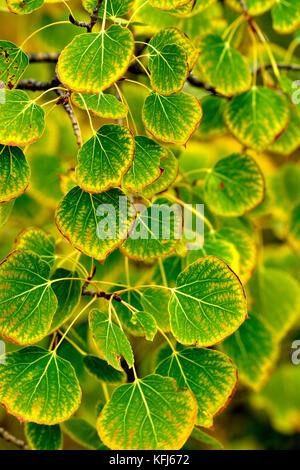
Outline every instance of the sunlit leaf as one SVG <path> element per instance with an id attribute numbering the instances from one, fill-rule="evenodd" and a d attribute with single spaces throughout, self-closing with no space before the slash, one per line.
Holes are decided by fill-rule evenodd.
<path id="1" fill-rule="evenodd" d="M 131 346 L 126 336 L 119 326 L 114 323 L 108 315 L 97 310 L 93 310 L 90 314 L 89 319 L 90 326 L 96 346 L 99 352 L 106 361 L 117 370 L 121 371 L 123 370 L 120 364 L 120 358 L 124 357 L 129 367 L 133 367 L 134 359 Z"/>
<path id="2" fill-rule="evenodd" d="M 299 28 L 300 24 L 300 0 L 277 0 L 273 9 L 272 10 L 273 27 L 278 33 L 283 34 L 289 34 L 293 32 Z"/>
<path id="3" fill-rule="evenodd" d="M 278 354 L 278 345 L 271 332 L 267 327 L 255 314 L 251 314 L 249 320 L 248 318 L 236 333 L 224 341 L 222 348 L 234 362 L 237 366 L 239 377 L 243 383 L 255 390 L 259 390 L 267 380 L 275 364 Z"/>
<path id="4" fill-rule="evenodd" d="M 299 431 L 300 425 L 300 405 L 299 401 L 300 397 L 299 393 L 300 379 L 300 368 L 290 364 L 283 364 L 275 371 L 270 380 L 260 393 L 253 396 L 251 402 L 257 407 L 267 413 L 274 429 L 283 434 L 293 435 Z"/>
<path id="5" fill-rule="evenodd" d="M 198 66 L 206 81 L 212 85 L 218 92 L 227 96 L 232 96 L 245 91 L 249 89 L 251 84 L 251 76 L 250 69 L 246 61 L 240 52 L 231 47 L 230 43 L 223 40 L 220 36 L 212 34 L 204 37 L 199 44 L 200 53 L 198 60 Z"/>
<path id="6" fill-rule="evenodd" d="M 187 57 L 185 51 L 179 46 L 175 44 L 164 45 L 160 50 L 151 48 L 151 54 L 149 58 L 149 69 L 151 72 L 151 83 L 152 89 L 158 93 L 165 95 L 169 95 L 181 91 L 186 80 L 188 74 Z"/>
<path id="7" fill-rule="evenodd" d="M 108 94 L 102 92 L 99 94 L 88 94 L 72 93 L 72 100 L 75 105 L 82 109 L 88 109 L 92 111 L 95 115 L 105 118 L 111 118 L 116 119 L 123 118 L 127 115 L 128 111 L 128 107 L 117 99 L 114 95 Z"/>
<path id="8" fill-rule="evenodd" d="M 148 137 L 142 136 L 135 136 L 135 154 L 133 164 L 125 175 L 122 182 L 122 187 L 126 190 L 134 192 L 139 192 L 157 180 L 161 176 L 162 172 L 160 167 L 161 159 L 167 158 L 167 150 Z"/>
<path id="9" fill-rule="evenodd" d="M 0 41 L 0 81 L 4 82 L 6 86 L 10 89 L 14 87 L 26 69 L 29 62 L 28 57 L 19 47 L 8 41 Z"/>
<path id="10" fill-rule="evenodd" d="M 9 413 L 22 419 L 30 421 L 38 424 L 53 425 L 69 419 L 79 406 L 81 399 L 81 390 L 74 370 L 71 364 L 67 361 L 57 356 L 55 352 L 48 351 L 38 347 L 32 346 L 6 355 L 6 362 L 0 365 L 0 401 L 6 408 Z"/>
<path id="11" fill-rule="evenodd" d="M 78 156 L 78 165 L 76 169 L 76 179 L 79 185 L 83 190 L 95 193 L 99 193 L 115 186 L 119 186 L 123 177 L 133 162 L 135 147 L 134 140 L 132 135 L 128 128 L 113 124 L 109 124 L 101 127 L 93 137 L 84 144 L 79 151 Z"/>
<path id="12" fill-rule="evenodd" d="M 133 49 L 134 43 L 132 34 L 129 29 L 116 25 L 112 25 L 106 30 L 96 33 L 86 33 L 76 36 L 73 40 L 62 52 L 58 60 L 57 71 L 61 81 L 70 88 L 75 91 L 89 93 L 99 93 L 110 86 L 118 80 L 126 71 L 133 53 Z"/>
<path id="13" fill-rule="evenodd" d="M 30 344 L 41 340 L 48 332 L 52 319 L 57 307 L 57 299 L 48 280 L 50 269 L 49 265 L 45 262 L 37 255 L 31 252 L 21 251 L 13 251 L 0 265 L 0 335 L 10 340 L 19 344 Z"/>
<path id="14" fill-rule="evenodd" d="M 124 382 L 125 378 L 125 374 L 107 364 L 107 362 L 97 357 L 90 355 L 86 355 L 83 360 L 85 366 L 90 374 L 94 377 L 103 382 L 113 384 L 117 383 Z"/>
<path id="15" fill-rule="evenodd" d="M 0 145 L 0 203 L 7 202 L 21 195 L 26 189 L 29 183 L 30 173 L 30 169 L 22 150 L 17 147 L 4 146 Z"/>
<path id="16" fill-rule="evenodd" d="M 120 227 L 119 222 L 119 197 L 126 196 L 118 189 L 112 189 L 103 193 L 93 195 L 85 192 L 78 187 L 74 187 L 64 198 L 57 209 L 56 218 L 56 223 L 58 228 L 64 237 L 77 249 L 83 253 L 100 261 L 102 261 L 115 249 L 123 242 L 127 235 L 129 225 L 132 219 L 130 216 L 127 225 Z M 98 206 L 108 207 L 115 210 L 116 218 L 116 227 L 110 217 L 106 218 L 105 214 L 96 215 Z M 105 232 L 105 225 L 110 225 L 110 232 Z M 127 204 L 129 210 L 129 201 L 125 202 L 125 209 Z M 105 233 L 108 237 L 104 238 Z M 102 229 L 99 229 L 99 223 Z"/>
<path id="17" fill-rule="evenodd" d="M 23 230 L 17 237 L 15 241 L 15 249 L 22 251 L 30 251 L 34 253 L 40 257 L 44 261 L 48 263 L 51 268 L 54 264 L 55 258 L 55 240 L 53 236 L 38 228 L 34 227 L 30 227 Z"/>
<path id="18" fill-rule="evenodd" d="M 63 445 L 63 440 L 61 430 L 59 425 L 50 426 L 37 424 L 30 422 L 29 423 L 25 423 L 24 430 L 27 442 L 29 443 L 31 450 L 61 450 Z"/>
<path id="19" fill-rule="evenodd" d="M 235 367 L 228 357 L 221 353 L 216 351 L 200 348 L 182 348 L 173 352 L 157 366 L 156 373 L 164 376 L 173 377 L 180 389 L 189 389 L 194 395 L 198 404 L 198 410 L 197 425 L 210 428 L 213 424 L 213 417 L 228 404 L 237 384 L 237 372 Z"/>
<path id="20" fill-rule="evenodd" d="M 205 182 L 205 197 L 206 203 L 211 211 L 219 216 L 230 217 L 241 216 L 253 209 L 263 201 L 265 192 L 265 188 L 264 179 L 261 171 L 254 159 L 250 155 L 235 154 L 218 161 L 212 170 L 207 176 Z"/>
<path id="21" fill-rule="evenodd" d="M 5 99 L 3 104 L 0 100 L 0 113 L 1 117 L 0 124 L 0 143 L 6 145 L 16 145 L 23 146 L 34 142 L 40 138 L 44 130 L 44 112 L 42 108 L 29 99 L 28 95 L 22 90 L 7 90 L 5 93 Z"/>
<path id="22" fill-rule="evenodd" d="M 216 344 L 235 332 L 245 320 L 247 312 L 245 295 L 242 285 L 237 277 L 224 262 L 213 256 L 210 256 L 199 260 L 189 266 L 178 276 L 177 285 L 173 290 L 169 305 L 172 332 L 180 343 L 189 345 L 196 344 L 201 347 Z"/>
<path id="23" fill-rule="evenodd" d="M 256 150 L 263 150 L 278 137 L 288 124 L 290 116 L 289 108 L 286 99 L 273 90 L 263 87 L 252 87 L 249 91 L 237 96 L 230 102 L 225 110 L 225 121 L 231 133 L 243 144 Z"/>
<path id="24" fill-rule="evenodd" d="M 146 198 L 151 198 L 155 195 L 160 193 L 166 190 L 175 180 L 178 174 L 178 161 L 174 155 L 171 150 L 168 149 L 166 158 L 161 159 L 160 163 L 160 167 L 162 171 L 161 176 L 154 182 L 142 190 L 142 195 Z"/>
<path id="25" fill-rule="evenodd" d="M 67 421 L 63 423 L 62 428 L 65 433 L 73 440 L 83 446 L 89 449 L 95 450 L 101 448 L 102 444 L 99 438 L 96 428 L 89 423 L 85 420 L 77 417 L 73 417 Z"/>
<path id="26" fill-rule="evenodd" d="M 197 414 L 197 405 L 190 391 L 178 391 L 175 380 L 157 375 L 150 375 L 131 384 L 123 385 L 116 389 L 112 397 L 103 409 L 97 423 L 97 429 L 101 439 L 110 449 L 127 450 L 177 450 L 181 448 L 191 434 Z"/>
<path id="27" fill-rule="evenodd" d="M 153 92 L 146 98 L 143 110 L 143 120 L 147 131 L 160 141 L 168 143 L 172 143 L 180 145 L 185 145 L 197 128 L 202 118 L 202 109 L 198 100 L 193 96 L 183 93 L 174 94 L 169 96 L 163 96 Z"/>
<path id="28" fill-rule="evenodd" d="M 45 0 L 25 0 L 27 1 L 21 0 L 6 0 L 9 10 L 13 12 L 13 13 L 22 14 L 28 14 L 38 9 L 43 5 L 44 1 Z"/>
<path id="29" fill-rule="evenodd" d="M 70 271 L 63 268 L 58 268 L 54 273 L 51 278 L 51 280 L 56 280 L 60 279 L 62 280 L 52 283 L 52 288 L 57 298 L 58 302 L 58 306 L 51 323 L 50 332 L 57 330 L 60 326 L 68 320 L 72 314 L 79 303 L 81 296 L 81 281 L 75 279 L 79 277 L 76 271 Z"/>

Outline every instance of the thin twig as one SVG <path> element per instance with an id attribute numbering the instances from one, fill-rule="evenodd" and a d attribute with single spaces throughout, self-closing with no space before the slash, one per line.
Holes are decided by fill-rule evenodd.
<path id="1" fill-rule="evenodd" d="M 20 81 L 17 86 L 17 89 L 35 91 L 45 91 L 54 87 L 61 85 L 60 81 L 56 78 L 55 78 L 50 81 L 42 82 L 35 79 L 25 79 Z"/>
<path id="2" fill-rule="evenodd" d="M 190 84 L 198 88 L 201 88 L 213 95 L 225 98 L 229 98 L 221 94 L 216 91 L 215 88 L 208 84 L 203 82 L 192 75 L 189 75 L 188 79 L 187 79 Z"/>
<path id="3" fill-rule="evenodd" d="M 82 291 L 82 296 L 89 296 L 93 297 L 97 296 L 99 298 L 105 298 L 106 300 L 110 300 L 111 298 L 116 301 L 120 303 L 122 302 L 122 298 L 117 294 L 113 292 L 114 293 L 108 293 L 101 291 L 96 292 L 94 291 L 88 290 L 84 285 Z"/>
<path id="4" fill-rule="evenodd" d="M 13 444 L 17 447 L 23 450 L 29 450 L 29 447 L 24 441 L 17 438 L 11 434 L 2 427 L 0 427 L 0 437 L 6 441 Z"/>
<path id="5" fill-rule="evenodd" d="M 100 9 L 103 2 L 103 0 L 98 0 L 97 5 L 94 7 L 90 18 L 91 18 L 90 24 L 89 25 L 88 32 L 91 32 L 94 26 L 97 22 L 98 21 L 98 17 L 99 9 Z"/>
<path id="6" fill-rule="evenodd" d="M 28 54 L 29 62 L 32 63 L 41 62 L 45 62 L 56 63 L 59 57 L 60 53 L 53 53 L 49 52 L 51 53 L 34 53 Z"/>
<path id="7" fill-rule="evenodd" d="M 76 139 L 77 144 L 80 148 L 82 145 L 82 140 L 79 125 L 75 115 L 69 103 L 69 99 L 70 99 L 69 95 L 64 93 L 63 91 L 58 89 L 59 90 L 55 90 L 55 93 L 59 96 L 60 96 L 61 100 L 56 103 L 58 104 L 62 104 L 71 121 L 74 132 Z"/>

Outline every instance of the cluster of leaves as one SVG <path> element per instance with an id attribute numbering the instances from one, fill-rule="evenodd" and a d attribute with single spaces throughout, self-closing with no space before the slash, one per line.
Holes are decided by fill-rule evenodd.
<path id="1" fill-rule="evenodd" d="M 277 361 L 281 341 L 298 320 L 299 287 L 300 221 L 299 165 L 294 161 L 283 165 L 284 158 L 296 152 L 300 144 L 300 109 L 292 102 L 294 72 L 300 69 L 294 50 L 298 42 L 296 33 L 287 54 L 277 45 L 268 42 L 256 16 L 271 12 L 273 29 L 279 34 L 295 33 L 300 23 L 300 1 L 291 0 L 228 0 L 224 3 L 213 0 L 82 0 L 82 6 L 90 16 L 88 23 L 76 20 L 70 8 L 70 20 L 57 22 L 88 30 L 76 35 L 55 54 L 30 54 L 25 52 L 30 36 L 19 46 L 7 40 L 0 40 L 0 80 L 6 85 L 0 96 L 0 222 L 2 226 L 23 210 L 27 187 L 33 199 L 25 201 L 30 220 L 35 220 L 36 199 L 49 206 L 52 219 L 38 223 L 46 229 L 27 227 L 17 236 L 13 247 L 0 266 L 0 336 L 15 345 L 0 365 L 0 401 L 10 413 L 25 422 L 25 434 L 31 449 L 61 449 L 63 431 L 85 447 L 96 449 L 180 449 L 190 437 L 213 448 L 221 445 L 199 428 L 211 428 L 214 416 L 227 405 L 237 386 L 237 372 L 243 384 L 258 393 L 252 396 L 253 407 L 265 407 L 273 417 L 275 428 L 290 433 L 300 422 L 296 395 L 274 415 L 283 374 L 294 390 L 300 378 L 297 370 L 283 367 L 260 393 Z M 188 233 L 183 240 L 152 237 L 151 206 L 155 202 L 206 204 L 204 248 L 194 251 L 187 251 Z M 99 204 L 112 204 L 119 216 L 119 196 L 128 196 L 128 213 L 136 201 L 145 203 L 147 210 L 132 217 L 136 227 L 147 227 L 148 239 L 127 238 L 133 220 L 129 220 L 123 237 L 117 216 L 116 237 L 101 239 L 97 235 Z M 51 117 L 62 106 L 71 118 L 79 146 L 75 170 L 73 154 L 63 163 L 58 156 L 42 156 L 55 134 Z M 95 401 L 94 421 L 72 416 L 81 404 L 85 380 L 78 380 L 87 371 L 104 390 Z M 46 82 L 23 78 L 34 62 L 55 62 L 56 79 Z M 44 0 L 5 0 L 0 7 L 22 16 L 40 8 Z M 282 251 L 279 257 L 272 251 L 263 253 L 264 238 L 270 231 Z M 147 366 L 138 354 L 139 344 L 153 343 Z M 45 102 L 47 92 L 60 95 Z M 43 33 L 52 24 L 44 24 L 37 32 Z M 44 107 L 54 103 L 45 115 Z M 74 327 L 80 318 L 82 329 Z M 67 343 L 73 353 L 66 353 Z"/>

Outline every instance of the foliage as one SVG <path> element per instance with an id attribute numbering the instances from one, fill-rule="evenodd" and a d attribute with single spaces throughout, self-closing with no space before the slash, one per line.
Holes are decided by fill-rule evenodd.
<path id="1" fill-rule="evenodd" d="M 170 450 L 212 448 L 261 447 L 257 432 L 248 431 L 246 444 L 238 442 L 244 429 L 228 426 L 235 403 L 247 407 L 245 422 L 251 416 L 251 430 L 262 421 L 279 433 L 289 435 L 300 430 L 299 369 L 288 363 L 291 345 L 300 330 L 299 315 L 300 286 L 299 95 L 297 88 L 300 1 L 224 0 L 88 0 L 52 3 L 41 0 L 5 0 L 0 3 L 3 37 L 0 41 L 0 252 L 0 334 L 7 352 L 0 359 L 0 402 L 9 414 L 24 422 L 24 436 L 32 450 L 57 450 L 65 448 L 136 450 Z M 196 216 L 203 225 L 204 243 L 191 250 L 192 230 L 185 222 Z M 164 218 L 153 214 L 157 204 L 176 205 L 167 227 Z M 219 418 L 214 418 L 226 408 L 236 391 L 237 397 Z M 114 224 L 110 227 L 109 210 L 114 211 Z M 178 209 L 185 219 L 178 221 Z"/>

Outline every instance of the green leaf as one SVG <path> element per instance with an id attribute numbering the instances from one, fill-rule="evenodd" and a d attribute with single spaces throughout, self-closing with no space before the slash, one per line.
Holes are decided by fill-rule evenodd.
<path id="1" fill-rule="evenodd" d="M 298 282 L 287 272 L 277 269 L 265 268 L 261 270 L 257 270 L 250 283 L 250 290 L 255 302 L 254 306 L 256 314 L 268 327 L 271 331 L 274 337 L 279 340 L 283 338 L 296 321 L 299 314 L 298 306 L 300 299 L 300 288 Z"/>
<path id="2" fill-rule="evenodd" d="M 168 310 L 168 305 L 170 298 L 169 290 L 157 287 L 156 287 L 143 289 L 141 298 L 141 302 L 143 309 L 151 314 L 154 318 L 159 328 L 160 328 L 164 331 L 170 331 L 169 315 Z"/>
<path id="3" fill-rule="evenodd" d="M 123 370 L 120 364 L 120 358 L 124 357 L 129 367 L 132 367 L 134 363 L 134 359 L 130 343 L 124 333 L 111 319 L 108 315 L 97 310 L 90 311 L 89 319 L 90 329 L 91 329 L 96 346 L 99 352 L 108 363 L 109 364 L 116 369 L 122 372 Z"/>
<path id="4" fill-rule="evenodd" d="M 196 399 L 198 404 L 198 410 L 197 425 L 209 428 L 213 425 L 213 419 L 216 414 L 228 404 L 233 394 L 237 384 L 237 370 L 229 358 L 220 352 L 206 349 L 190 348 L 186 348 L 173 352 L 158 365 L 155 373 L 168 377 L 172 377 L 176 380 L 177 384 L 180 389 L 188 389 L 192 392 Z"/>
<path id="5" fill-rule="evenodd" d="M 49 278 L 50 266 L 37 255 L 31 252 L 17 250 L 11 253 L 0 265 L 0 334 L 7 339 L 18 344 L 31 344 L 40 341 L 48 332 L 52 319 L 57 307 L 57 300 L 50 283 Z"/>
<path id="6" fill-rule="evenodd" d="M 222 343 L 222 348 L 234 362 L 237 367 L 240 380 L 249 387 L 256 391 L 261 388 L 268 378 L 273 368 L 278 356 L 278 345 L 271 332 L 263 322 L 253 313 L 244 323 L 236 333 Z"/>
<path id="7" fill-rule="evenodd" d="M 123 385 L 117 388 L 109 402 L 104 406 L 97 423 L 97 429 L 101 439 L 111 450 L 177 450 L 181 448 L 188 438 L 192 431 L 197 413 L 197 405 L 190 391 L 178 391 L 175 380 L 157 375 L 150 375 L 131 384 Z"/>
<path id="8" fill-rule="evenodd" d="M 22 90 L 7 90 L 5 93 L 5 101 L 3 104 L 0 100 L 0 112 L 1 116 L 0 125 L 0 140 L 1 144 L 7 145 L 22 146 L 27 145 L 36 141 L 40 138 L 44 130 L 44 112 L 42 108 L 33 101 L 31 101 L 26 93 Z"/>
<path id="9" fill-rule="evenodd" d="M 299 401 L 300 397 L 299 393 L 300 381 L 300 368 L 289 364 L 283 364 L 275 371 L 270 380 L 260 393 L 253 395 L 251 402 L 258 408 L 266 412 L 268 415 L 274 429 L 278 432 L 282 434 L 297 435 L 300 425 L 300 412 L 299 414 L 300 405 Z"/>
<path id="10" fill-rule="evenodd" d="M 132 34 L 129 29 L 116 25 L 112 25 L 106 30 L 96 33 L 87 33 L 76 36 L 73 40 L 62 52 L 59 58 L 57 66 L 57 72 L 61 81 L 70 88 L 75 91 L 87 93 L 99 93 L 109 87 L 119 79 L 124 74 L 128 67 L 133 53 L 134 42 Z"/>
<path id="11" fill-rule="evenodd" d="M 276 0 L 245 0 L 245 2 L 247 9 L 248 14 L 252 16 L 257 16 L 262 14 L 269 10 L 269 9 L 273 7 L 274 4 L 276 4 Z M 235 10 L 235 11 L 242 12 L 243 10 L 242 4 L 241 4 L 240 0 L 226 0 L 226 4 Z"/>
<path id="12" fill-rule="evenodd" d="M 90 424 L 82 418 L 73 417 L 67 421 L 63 423 L 62 428 L 65 433 L 73 440 L 86 448 L 94 450 L 99 449 L 102 445 L 96 430 L 95 427 Z"/>
<path id="13" fill-rule="evenodd" d="M 68 320 L 78 305 L 80 301 L 81 295 L 81 281 L 75 279 L 78 278 L 78 273 L 75 271 L 70 271 L 63 268 L 58 268 L 54 273 L 51 278 L 51 280 L 64 279 L 57 282 L 52 283 L 52 288 L 57 298 L 58 302 L 58 306 L 51 323 L 50 332 L 57 330 L 60 326 Z"/>
<path id="14" fill-rule="evenodd" d="M 229 227 L 224 227 L 215 233 L 216 238 L 221 237 L 222 240 L 226 240 L 235 246 L 239 254 L 239 268 L 238 270 L 240 279 L 245 285 L 251 277 L 256 265 L 257 259 L 257 248 L 255 243 L 251 237 L 245 232 L 241 230 Z"/>
<path id="15" fill-rule="evenodd" d="M 47 233 L 40 229 L 35 227 L 30 227 L 23 230 L 17 237 L 15 241 L 15 249 L 22 251 L 30 251 L 37 255 L 44 261 L 48 263 L 51 268 L 54 264 L 55 258 L 55 239 L 52 235 Z"/>
<path id="16" fill-rule="evenodd" d="M 154 91 L 163 95 L 169 95 L 181 91 L 188 75 L 187 57 L 185 51 L 180 47 L 175 44 L 171 44 L 163 47 L 159 50 L 151 48 L 151 53 L 149 59 L 149 69 L 151 73 L 151 86 Z"/>
<path id="17" fill-rule="evenodd" d="M 205 139 L 221 135 L 225 133 L 225 126 L 223 120 L 223 116 L 227 101 L 219 97 L 213 96 L 205 96 L 201 102 L 203 110 L 203 118 L 200 126 L 196 134 Z"/>
<path id="18" fill-rule="evenodd" d="M 146 198 L 151 199 L 155 195 L 160 193 L 164 191 L 174 182 L 177 177 L 178 173 L 178 161 L 171 150 L 167 149 L 167 156 L 160 161 L 160 166 L 162 173 L 160 177 L 155 181 L 149 185 L 142 191 L 142 195 Z"/>
<path id="19" fill-rule="evenodd" d="M 153 316 L 147 312 L 143 311 L 133 313 L 132 321 L 141 327 L 145 334 L 145 336 L 146 340 L 153 341 L 154 338 L 157 332 L 157 325 L 155 320 Z"/>
<path id="20" fill-rule="evenodd" d="M 198 65 L 205 80 L 209 83 L 220 93 L 226 96 L 232 96 L 250 89 L 252 79 L 250 69 L 245 58 L 238 51 L 231 47 L 230 43 L 224 40 L 218 35 L 211 34 L 204 37 L 199 43 L 200 53 L 198 60 Z"/>
<path id="21" fill-rule="evenodd" d="M 23 420 L 31 421 L 38 424 L 53 425 L 69 419 L 79 406 L 81 399 L 81 390 L 74 370 L 71 364 L 67 361 L 57 356 L 55 352 L 51 352 L 38 347 L 32 346 L 18 351 L 6 354 L 6 362 L 0 365 L 0 401 L 5 407 L 9 413 Z"/>
<path id="22" fill-rule="evenodd" d="M 129 217 L 128 224 L 125 228 L 119 226 L 119 197 L 126 196 L 118 189 L 112 189 L 104 193 L 98 195 L 94 195 L 84 192 L 78 187 L 74 187 L 64 198 L 57 209 L 56 216 L 56 223 L 58 228 L 64 237 L 77 249 L 83 253 L 100 261 L 102 261 L 123 242 L 127 235 L 128 228 L 132 218 Z M 96 210 L 101 205 L 110 205 L 115 209 L 116 217 L 116 233 L 108 232 L 109 238 L 104 239 L 98 236 L 98 224 L 107 222 L 110 225 L 111 220 L 106 217 L 97 216 Z M 128 207 L 129 210 L 129 201 L 127 201 Z"/>
<path id="23" fill-rule="evenodd" d="M 128 13 L 132 6 L 134 0 L 107 0 L 106 11 L 106 15 L 109 17 L 114 17 L 114 18 L 122 16 Z M 84 7 L 89 13 L 93 13 L 93 9 L 97 4 L 97 0 L 83 0 L 82 2 Z M 105 2 L 103 2 L 99 10 L 98 15 L 99 18 L 103 17 L 104 12 L 105 8 Z"/>
<path id="24" fill-rule="evenodd" d="M 167 45 L 177 45 L 185 52 L 189 70 L 192 70 L 194 66 L 198 56 L 199 52 L 195 47 L 193 43 L 185 33 L 179 29 L 174 27 L 171 27 L 160 30 L 157 34 L 154 35 L 149 44 L 149 50 L 150 56 L 149 61 L 149 67 L 155 56 L 156 56 L 155 51 L 161 52 L 163 48 Z"/>
<path id="25" fill-rule="evenodd" d="M 133 163 L 124 177 L 122 182 L 122 186 L 125 190 L 138 193 L 146 187 L 158 180 L 162 173 L 160 166 L 161 160 L 167 157 L 167 150 L 148 137 L 142 136 L 135 136 L 135 154 Z"/>
<path id="26" fill-rule="evenodd" d="M 149 0 L 150 5 L 156 8 L 166 10 L 171 10 L 175 8 L 183 6 L 189 3 L 192 0 Z"/>
<path id="27" fill-rule="evenodd" d="M 43 5 L 44 1 L 45 0 L 29 0 L 23 1 L 25 0 L 6 0 L 7 2 L 8 7 L 13 13 L 22 14 L 29 14 L 34 11 L 38 9 Z"/>
<path id="28" fill-rule="evenodd" d="M 128 106 L 118 100 L 114 95 L 108 94 L 102 92 L 99 94 L 88 94 L 72 93 L 72 99 L 73 103 L 80 108 L 85 110 L 86 108 L 92 111 L 96 115 L 101 117 L 106 118 L 118 119 L 126 117 L 128 110 Z"/>
<path id="29" fill-rule="evenodd" d="M 192 433 L 191 437 L 200 443 L 205 445 L 214 449 L 220 450 L 224 449 L 222 443 L 212 436 L 203 432 L 203 431 L 196 427 L 195 427 Z"/>
<path id="30" fill-rule="evenodd" d="M 298 112 L 296 108 L 292 105 L 290 105 L 290 121 L 286 129 L 283 133 L 268 149 L 270 151 L 274 153 L 288 156 L 297 150 L 300 145 L 300 138 L 298 130 L 300 126 L 300 117 Z"/>
<path id="31" fill-rule="evenodd" d="M 300 22 L 300 0 L 277 0 L 275 5 L 272 11 L 273 27 L 278 33 L 283 34 L 289 34 L 295 31 L 299 28 Z"/>
<path id="32" fill-rule="evenodd" d="M 216 214 L 225 217 L 239 217 L 252 210 L 263 201 L 265 194 L 265 185 L 263 175 L 255 160 L 250 155 L 234 154 L 217 162 L 212 171 L 208 173 L 205 182 L 205 201 L 211 211 Z"/>
<path id="33" fill-rule="evenodd" d="M 29 63 L 28 56 L 20 48 L 9 41 L 2 40 L 0 43 L 0 81 L 4 82 L 7 88 L 11 89 L 15 86 L 27 68 Z"/>
<path id="34" fill-rule="evenodd" d="M 14 200 L 11 201 L 6 203 L 0 203 L 0 227 L 2 227 L 7 221 L 11 213 L 14 206 Z"/>
<path id="35" fill-rule="evenodd" d="M 211 5 L 217 1 L 215 0 L 190 0 L 190 1 L 187 5 L 176 8 L 169 11 L 169 14 L 172 15 L 180 17 L 189 18 L 201 12 L 206 9 Z"/>
<path id="36" fill-rule="evenodd" d="M 137 261 L 141 261 L 148 262 L 160 257 L 165 256 L 173 252 L 178 243 L 182 230 L 182 218 L 177 206 L 164 199 L 157 199 L 149 208 L 136 206 L 137 215 L 129 236 L 121 247 L 121 251 L 128 257 Z"/>
<path id="37" fill-rule="evenodd" d="M 125 381 L 125 376 L 124 372 L 121 372 L 108 365 L 107 362 L 97 357 L 90 355 L 86 355 L 83 359 L 84 364 L 90 374 L 97 379 L 106 383 L 113 384 L 119 383 Z"/>
<path id="38" fill-rule="evenodd" d="M 58 425 L 49 426 L 45 425 L 41 425 L 34 423 L 30 422 L 25 424 L 24 429 L 26 439 L 29 444 L 31 450 L 61 450 L 63 446 L 63 439 L 60 426 Z"/>
<path id="39" fill-rule="evenodd" d="M 243 144 L 258 151 L 265 149 L 279 136 L 288 124 L 290 116 L 289 109 L 286 98 L 280 95 L 273 90 L 262 87 L 252 87 L 249 91 L 237 96 L 231 101 L 228 104 L 224 115 L 226 123 L 231 133 Z"/>
<path id="40" fill-rule="evenodd" d="M 101 127 L 96 134 L 81 147 L 78 153 L 78 165 L 76 169 L 76 179 L 79 185 L 83 190 L 95 193 L 99 193 L 115 186 L 119 186 L 124 175 L 132 164 L 134 156 L 135 146 L 133 136 L 128 128 L 113 124 L 109 124 Z"/>
<path id="41" fill-rule="evenodd" d="M 29 183 L 30 175 L 30 169 L 22 150 L 17 147 L 2 146 L 0 143 L 0 203 L 8 202 L 24 193 Z"/>
<path id="42" fill-rule="evenodd" d="M 186 268 L 177 278 L 177 286 L 173 290 L 169 305 L 169 309 L 171 321 L 171 329 L 178 342 L 189 345 L 196 344 L 200 347 L 208 346 L 218 343 L 236 331 L 244 321 L 247 315 L 246 300 L 244 290 L 238 278 L 224 262 L 213 256 L 210 256 L 197 261 Z"/>
<path id="43" fill-rule="evenodd" d="M 202 118 L 202 109 L 199 101 L 193 96 L 183 93 L 174 94 L 170 96 L 163 96 L 153 92 L 146 98 L 143 110 L 143 121 L 147 131 L 160 141 L 167 143 L 172 143 L 180 145 L 185 145 L 197 128 Z"/>

